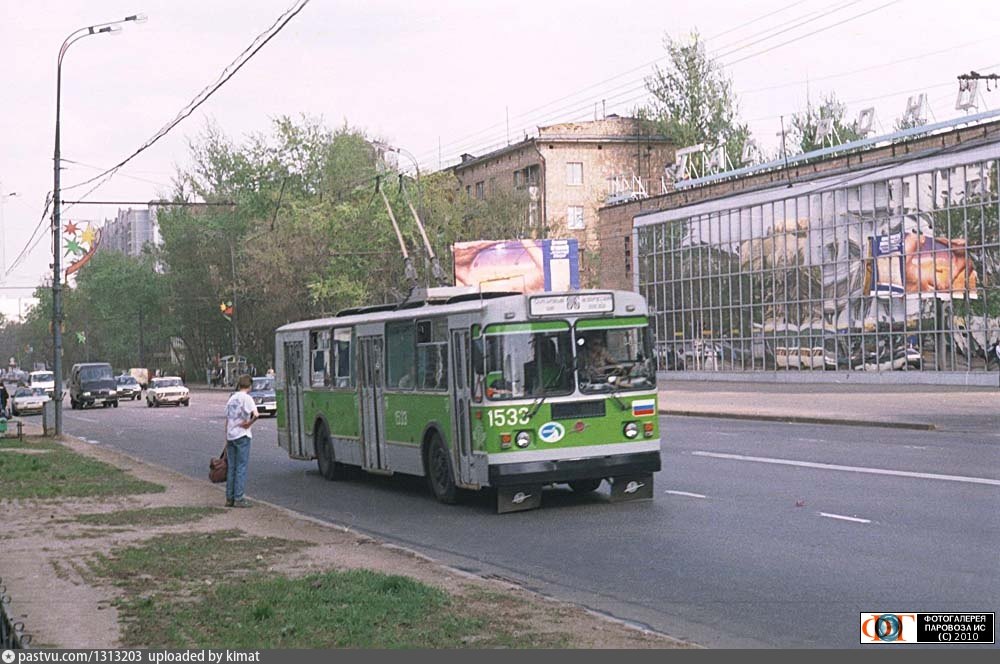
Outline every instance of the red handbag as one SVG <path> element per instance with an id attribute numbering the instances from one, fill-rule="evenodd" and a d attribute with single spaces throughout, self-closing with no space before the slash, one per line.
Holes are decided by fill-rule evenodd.
<path id="1" fill-rule="evenodd" d="M 228 464 L 227 459 L 226 448 L 224 447 L 220 456 L 210 459 L 209 466 L 209 478 L 212 483 L 222 483 L 227 481 Z"/>

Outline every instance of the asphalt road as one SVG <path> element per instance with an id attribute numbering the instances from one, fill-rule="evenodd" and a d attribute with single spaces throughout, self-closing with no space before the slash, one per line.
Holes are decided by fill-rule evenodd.
<path id="1" fill-rule="evenodd" d="M 858 647 L 860 611 L 997 611 L 1000 603 L 1000 437 L 991 435 L 669 417 L 664 418 L 663 471 L 656 476 L 656 499 L 650 502 L 610 504 L 606 495 L 580 496 L 558 488 L 546 492 L 541 510 L 497 516 L 486 496 L 471 496 L 460 506 L 438 505 L 420 479 L 366 476 L 335 483 L 321 479 L 314 464 L 290 460 L 277 446 L 274 420 L 261 420 L 254 428 L 248 495 L 418 549 L 455 567 L 513 580 L 528 587 L 711 647 Z M 147 409 L 144 401 L 122 403 L 118 409 L 64 410 L 66 432 L 203 479 L 209 457 L 222 449 L 224 393 L 194 392 L 190 407 Z"/>

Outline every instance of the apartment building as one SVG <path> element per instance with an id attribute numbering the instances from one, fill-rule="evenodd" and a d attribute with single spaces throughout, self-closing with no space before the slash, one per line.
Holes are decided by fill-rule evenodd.
<path id="1" fill-rule="evenodd" d="M 157 246 L 162 243 L 156 218 L 156 207 L 150 207 L 146 209 L 119 209 L 116 218 L 105 223 L 102 233 L 100 250 L 105 251 L 114 251 L 135 257 L 140 256 L 146 244 Z"/>
<path id="2" fill-rule="evenodd" d="M 639 119 L 612 115 L 596 121 L 563 123 L 539 128 L 537 135 L 480 156 L 465 154 L 453 170 L 467 196 L 483 200 L 499 192 L 526 191 L 528 222 L 536 237 L 573 238 L 578 240 L 581 251 L 581 270 L 585 283 L 593 282 L 599 265 L 597 211 L 606 204 L 613 193 L 622 194 L 614 183 L 658 177 L 665 165 L 674 161 L 673 148 L 665 137 L 653 134 Z"/>

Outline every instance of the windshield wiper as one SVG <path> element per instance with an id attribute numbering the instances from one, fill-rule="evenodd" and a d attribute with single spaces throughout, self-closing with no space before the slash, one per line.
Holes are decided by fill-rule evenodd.
<path id="1" fill-rule="evenodd" d="M 543 382 L 538 398 L 532 402 L 532 406 L 527 415 L 528 419 L 533 418 L 548 397 L 548 389 L 558 384 L 566 368 L 565 366 L 561 366 L 557 375 L 550 382 Z"/>
<path id="2" fill-rule="evenodd" d="M 611 388 L 611 395 L 619 406 L 622 411 L 628 410 L 628 407 L 619 396 L 619 391 L 617 385 L 617 381 L 613 381 L 609 380 L 608 383 Z"/>

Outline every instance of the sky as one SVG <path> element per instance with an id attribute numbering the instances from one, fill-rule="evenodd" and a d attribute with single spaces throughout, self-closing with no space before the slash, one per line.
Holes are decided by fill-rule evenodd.
<path id="1" fill-rule="evenodd" d="M 271 119 L 283 115 L 322 118 L 330 127 L 347 123 L 411 153 L 426 173 L 466 152 L 481 154 L 551 123 L 593 119 L 597 108 L 626 115 L 645 101 L 643 78 L 665 60 L 664 37 L 684 38 L 697 30 L 733 82 L 742 117 L 764 149 L 776 148 L 782 120 L 833 91 L 846 106 L 849 120 L 865 107 L 875 107 L 877 124 L 887 134 L 911 95 L 927 92 L 932 122 L 956 118 L 957 74 L 1000 72 L 1000 1 L 968 0 L 953 4 L 923 0 L 706 0 L 691 2 L 655 0 L 535 0 L 529 3 L 445 0 L 311 0 L 294 19 L 188 118 L 89 196 L 89 200 L 146 201 L 171 193 L 174 174 L 189 164 L 189 145 L 212 121 L 236 141 L 270 129 Z M 61 125 L 64 190 L 121 161 L 152 136 L 297 0 L 0 0 L 0 62 L 4 62 L 0 100 L 0 259 L 0 313 L 17 316 L 18 304 L 52 270 L 50 233 L 13 270 L 9 268 L 40 223 L 47 193 L 52 189 L 57 55 L 62 41 L 75 29 L 143 12 L 146 23 L 127 23 L 119 34 L 87 36 L 67 52 L 62 69 Z M 101 223 L 127 205 L 64 206 L 63 219 Z M 1000 90 L 982 90 L 979 111 L 1000 107 Z M 85 189 L 68 189 L 62 196 L 71 201 Z"/>

